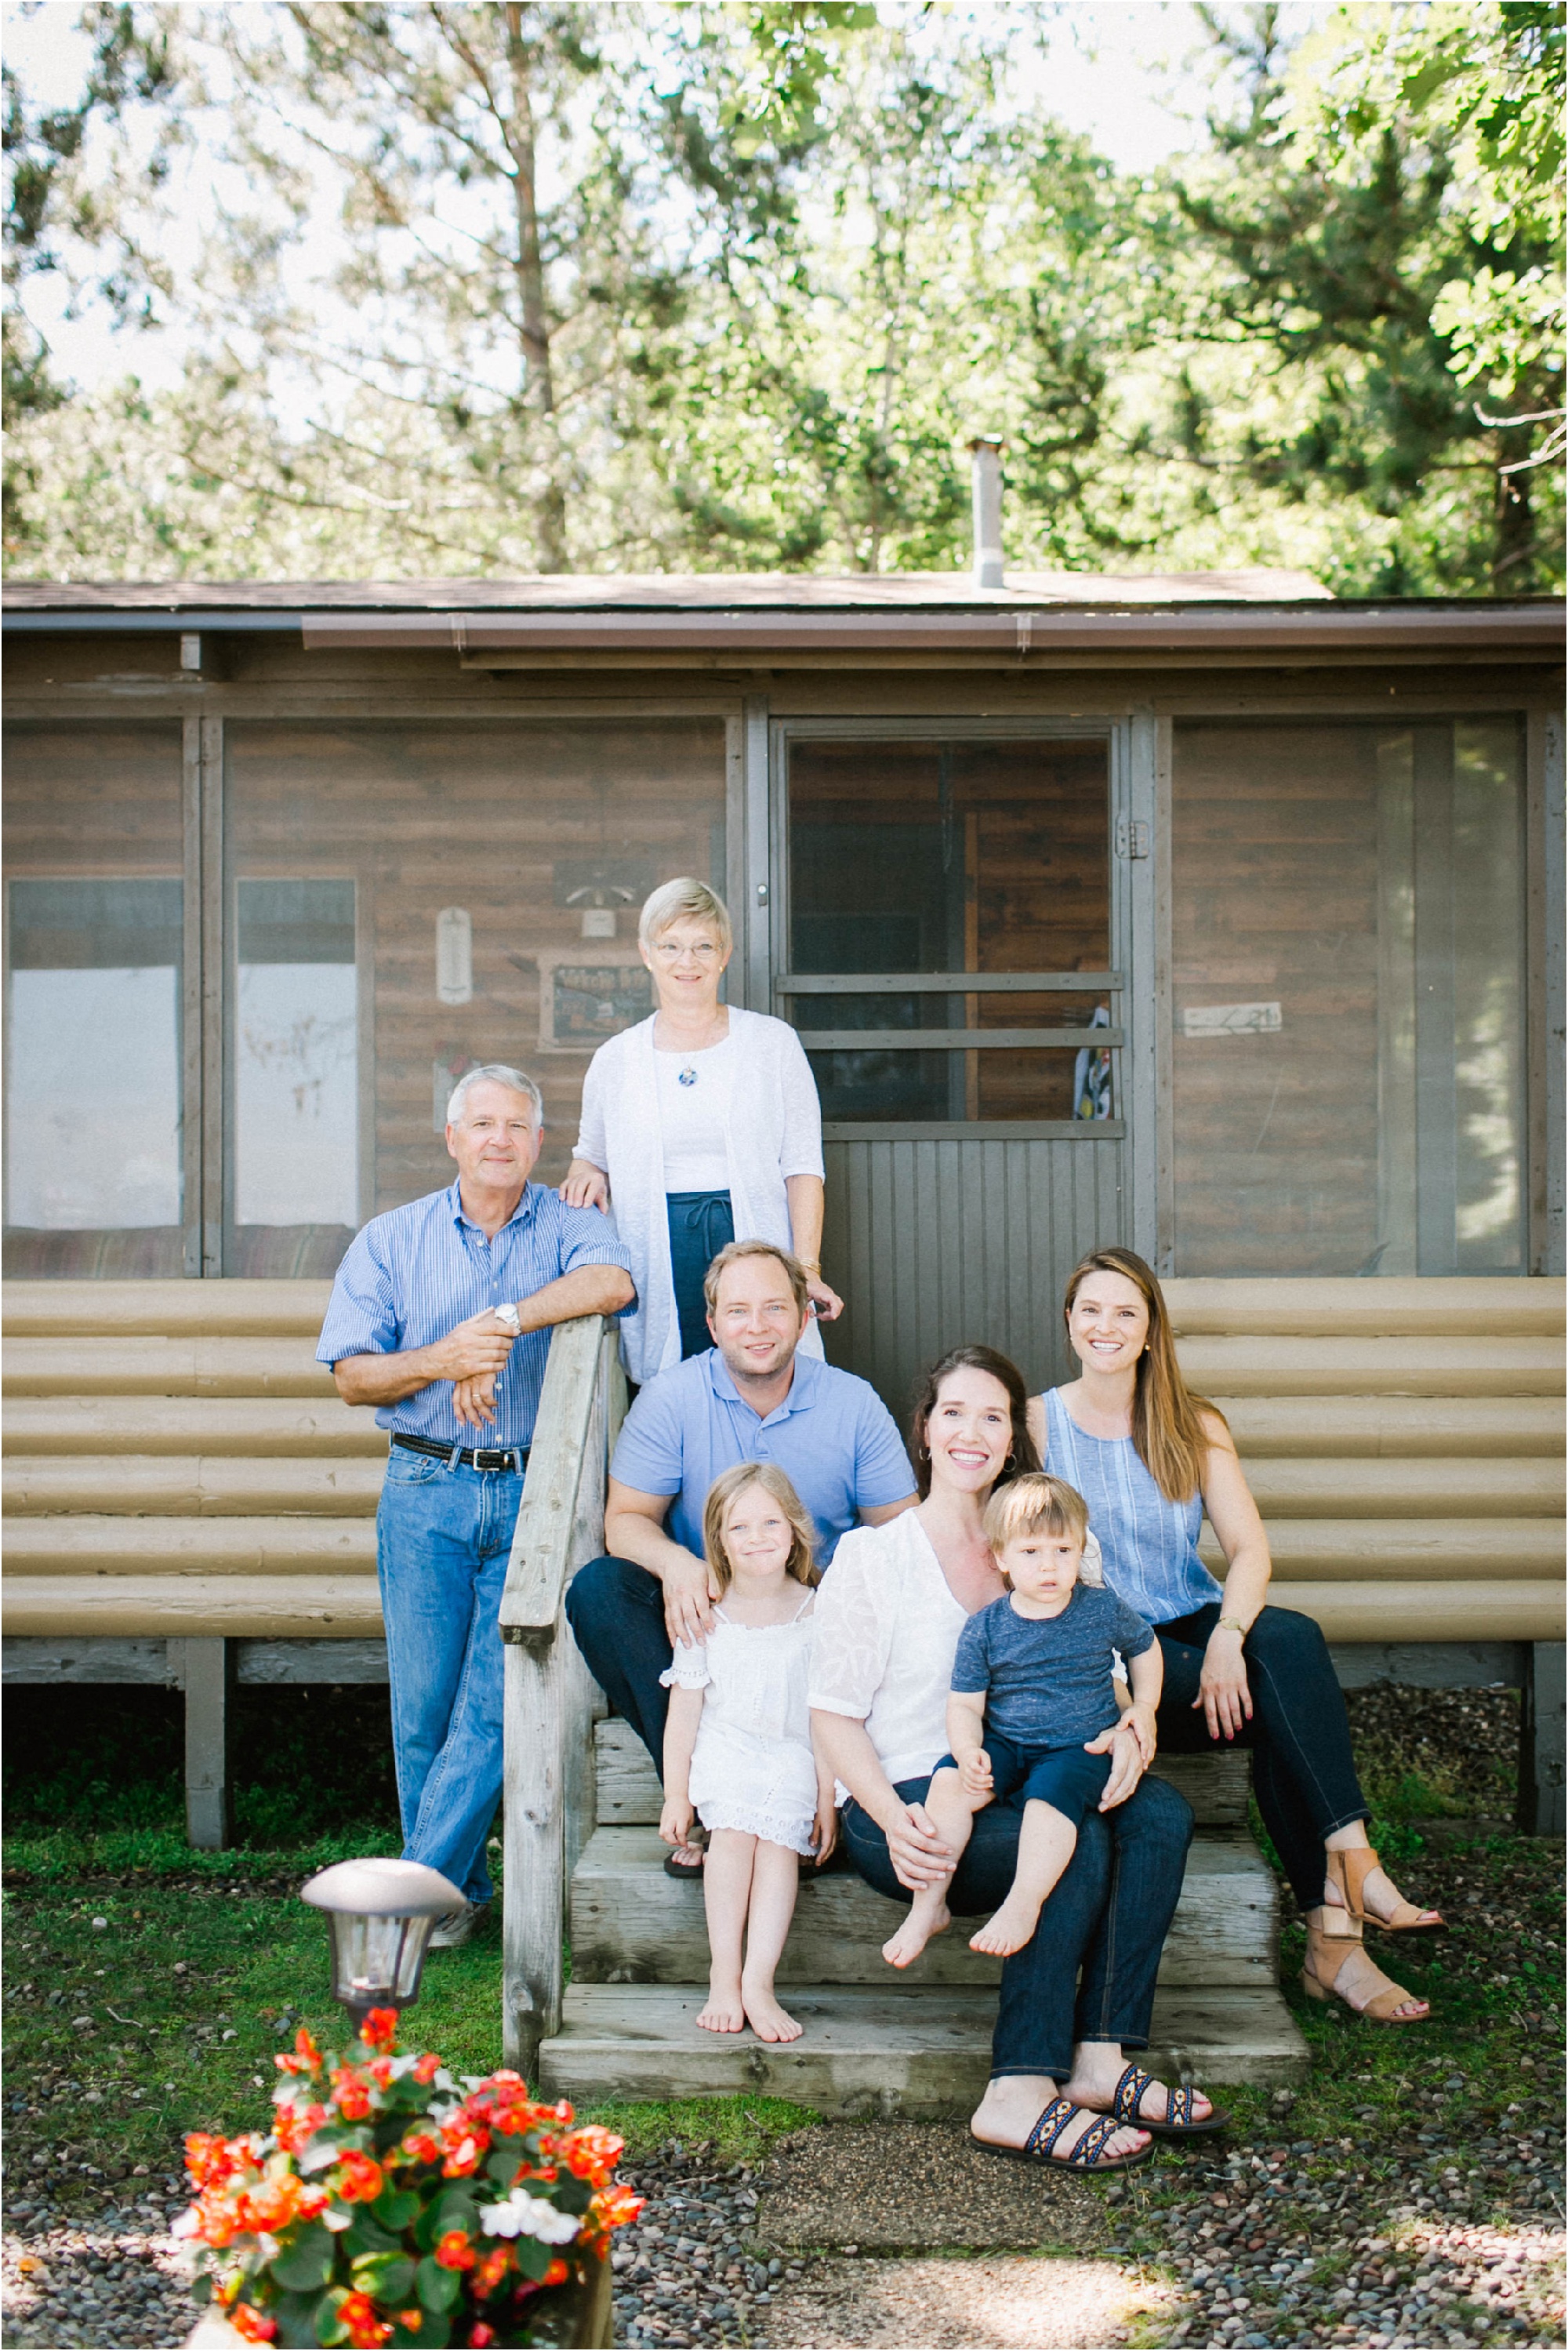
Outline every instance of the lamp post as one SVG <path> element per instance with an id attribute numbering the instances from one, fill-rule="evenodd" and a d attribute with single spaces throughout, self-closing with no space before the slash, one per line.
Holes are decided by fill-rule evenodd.
<path id="1" fill-rule="evenodd" d="M 358 1859 L 332 1865 L 308 1881 L 301 1890 L 301 1900 L 329 1914 L 333 1956 L 333 1991 L 359 2029 L 374 2008 L 403 2009 L 416 1999 L 430 1935 L 438 1917 L 461 1908 L 464 1896 L 444 1876 L 422 1865 L 399 1858 Z"/>

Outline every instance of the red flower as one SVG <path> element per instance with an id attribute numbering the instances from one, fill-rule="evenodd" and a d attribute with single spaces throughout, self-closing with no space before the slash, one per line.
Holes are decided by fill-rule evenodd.
<path id="1" fill-rule="evenodd" d="M 333 2070 L 331 2076 L 332 2095 L 341 2115 L 348 2120 L 360 2120 L 370 2114 L 371 2104 L 371 2090 L 361 2074 L 348 2066 Z"/>
<path id="2" fill-rule="evenodd" d="M 550 2261 L 546 2270 L 542 2283 L 547 2287 L 558 2286 L 566 2282 L 570 2273 L 567 2262 L 557 2256 Z"/>
<path id="3" fill-rule="evenodd" d="M 361 2030 L 360 2038 L 366 2046 L 387 2052 L 394 2047 L 397 2036 L 399 2019 L 398 2010 L 392 2008 L 377 2008 L 369 2012 Z"/>
<path id="4" fill-rule="evenodd" d="M 293 2105 L 277 2108 L 274 2129 L 278 2147 L 291 2154 L 298 2152 L 327 2119 L 327 2109 L 318 2103 L 303 2106 Z"/>
<path id="5" fill-rule="evenodd" d="M 265 2344 L 275 2341 L 278 2332 L 277 2320 L 264 2314 L 246 2303 L 240 2302 L 227 2314 L 229 2324 L 247 2341 Z"/>
<path id="6" fill-rule="evenodd" d="M 439 2265 L 454 2271 L 462 2271 L 473 2268 L 478 2258 L 468 2233 L 461 2229 L 453 2229 L 444 2233 L 435 2246 L 434 2257 Z"/>
<path id="7" fill-rule="evenodd" d="M 407 2332 L 416 2334 L 422 2329 L 424 2314 L 420 2307 L 416 2306 L 396 2313 L 398 2322 Z"/>
<path id="8" fill-rule="evenodd" d="M 474 2290 L 483 2296 L 493 2294 L 503 2282 L 511 2264 L 511 2248 L 502 2244 L 496 2247 L 486 2255 L 475 2272 L 473 2282 Z"/>
<path id="9" fill-rule="evenodd" d="M 295 2055 L 278 2054 L 274 2061 L 277 2068 L 285 2073 L 315 2074 L 321 2069 L 322 2054 L 307 2028 L 300 2027 L 296 2035 Z"/>
<path id="10" fill-rule="evenodd" d="M 369 2295 L 360 2292 L 351 2292 L 345 2295 L 338 2309 L 338 2320 L 348 2328 L 350 2344 L 359 2351 L 374 2351 L 388 2340 L 392 2331 L 392 2324 L 379 2320 L 374 2303 Z"/>
<path id="11" fill-rule="evenodd" d="M 591 2209 L 591 2225 L 602 2230 L 612 2230 L 628 2225 L 636 2219 L 643 2206 L 643 2198 L 629 2187 L 617 2183 L 612 2183 L 600 2189 Z"/>
<path id="12" fill-rule="evenodd" d="M 467 2340 L 469 2345 L 475 2347 L 475 2351 L 486 2351 L 486 2346 L 494 2346 L 497 2340 L 495 2329 L 485 2322 L 476 2322 L 470 2332 Z"/>
<path id="13" fill-rule="evenodd" d="M 434 2164 L 441 2160 L 443 2153 L 441 2142 L 431 2129 L 423 2126 L 413 2126 L 404 2136 L 399 2150 L 406 2160 L 413 2163 Z"/>
<path id="14" fill-rule="evenodd" d="M 442 2061 L 438 2054 L 427 2052 L 419 2058 L 412 2070 L 413 2078 L 423 2085 L 428 2085 L 441 2068 Z"/>
<path id="15" fill-rule="evenodd" d="M 606 2185 L 623 2149 L 624 2140 L 602 2126 L 589 2125 L 574 2132 L 567 2141 L 562 2151 L 569 2168 L 577 2177 L 591 2180 L 595 2186 Z"/>
<path id="16" fill-rule="evenodd" d="M 381 2194 L 384 2184 L 382 2170 L 375 2161 L 358 2150 L 349 2149 L 340 2155 L 337 2178 L 334 2183 L 338 2195 L 346 2202 L 371 2202 Z"/>

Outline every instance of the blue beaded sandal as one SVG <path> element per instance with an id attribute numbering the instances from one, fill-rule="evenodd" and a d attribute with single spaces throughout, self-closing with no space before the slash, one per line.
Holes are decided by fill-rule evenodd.
<path id="1" fill-rule="evenodd" d="M 974 2144 L 995 2155 L 1024 2162 L 1039 2162 L 1090 2173 L 1104 2173 L 1135 2167 L 1150 2159 L 1154 2150 L 1151 2142 L 1130 2154 L 1099 2159 L 1109 2138 L 1125 2126 L 1115 2115 L 1098 2116 L 1068 2151 L 1059 2156 L 1052 2152 L 1059 2138 L 1075 2116 L 1087 2111 L 1064 2097 L 1057 2097 L 1043 2110 L 1023 2147 L 1008 2147 L 970 2136 Z M 1134 2126 L 1145 2130 L 1149 2126 L 1140 2124 Z"/>
<path id="2" fill-rule="evenodd" d="M 1123 2072 L 1113 2095 L 1109 2115 L 1117 2122 L 1143 2129 L 1163 2138 L 1186 2138 L 1221 2131 L 1229 2120 L 1228 2114 L 1215 2108 L 1204 2118 L 1194 2118 L 1194 2089 L 1185 2085 L 1167 2090 L 1166 2114 L 1160 2120 L 1151 2120 L 1141 2112 L 1142 2099 L 1155 2085 L 1154 2076 L 1130 2063 Z"/>

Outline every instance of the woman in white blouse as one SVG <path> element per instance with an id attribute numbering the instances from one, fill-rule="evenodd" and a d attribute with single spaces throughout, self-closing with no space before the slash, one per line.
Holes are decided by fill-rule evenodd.
<path id="1" fill-rule="evenodd" d="M 816 1315 L 832 1321 L 842 1303 L 820 1276 L 824 1195 L 820 1106 L 814 1080 L 795 1030 L 782 1020 L 719 1003 L 718 989 L 734 946 L 725 903 L 702 882 L 682 877 L 653 892 L 641 912 L 638 946 L 652 977 L 657 1009 L 650 1019 L 604 1043 L 595 1054 L 585 1079 L 580 1137 L 560 1196 L 570 1205 L 612 1209 L 631 1257 L 638 1302 L 621 1325 L 628 1373 L 639 1384 L 710 1345 L 702 1281 L 713 1257 L 733 1238 L 762 1238 L 785 1246 L 806 1266 Z M 821 1354 L 821 1336 L 812 1326 L 800 1343 L 803 1353 Z"/>
<path id="2" fill-rule="evenodd" d="M 996 1483 L 1040 1465 L 1028 1428 L 1026 1384 L 1013 1364 L 985 1346 L 955 1348 L 927 1374 L 912 1427 L 921 1503 L 883 1526 L 843 1535 L 818 1597 L 810 1697 L 818 1754 L 848 1792 L 841 1821 L 845 1853 L 865 1880 L 894 1901 L 944 1876 L 952 1863 L 923 1804 L 934 1765 L 946 1750 L 946 1709 L 958 1635 L 968 1617 L 1005 1591 L 981 1529 L 983 1510 Z M 1085 1820 L 1073 1859 L 1044 1907 L 1032 1942 L 1004 1962 L 990 2082 L 970 2125 L 975 2140 L 996 2152 L 1089 2170 L 1120 2168 L 1148 2155 L 1151 2136 L 1184 2137 L 1218 2126 L 1210 2103 L 1196 2090 L 1168 2091 L 1123 2055 L 1147 2047 L 1155 1974 L 1182 1882 L 1193 1816 L 1174 1788 L 1141 1778 L 1147 1760 L 1130 1723 L 1103 1733 L 1093 1747 L 1113 1758 L 1102 1812 Z M 1012 1884 L 1021 1813 L 1015 1802 L 982 1810 L 946 1896 L 956 1915 L 987 1913 Z"/>

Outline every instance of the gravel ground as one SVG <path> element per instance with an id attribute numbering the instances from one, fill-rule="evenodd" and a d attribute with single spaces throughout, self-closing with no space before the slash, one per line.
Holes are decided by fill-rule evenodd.
<path id="1" fill-rule="evenodd" d="M 75 2191 L 65 2205 L 62 2189 L 79 2190 L 79 2174 L 39 2171 L 30 2175 L 26 2187 L 7 2194 L 3 2254 L 0 2258 L 7 2346 L 35 2346 L 67 2351 L 68 2346 L 169 2346 L 183 2343 L 197 2316 L 188 2294 L 185 2259 L 168 2232 L 170 2221 L 187 2201 L 181 2182 L 173 2177 L 127 2180 L 114 2188 L 117 2201 L 83 2211 Z"/>

